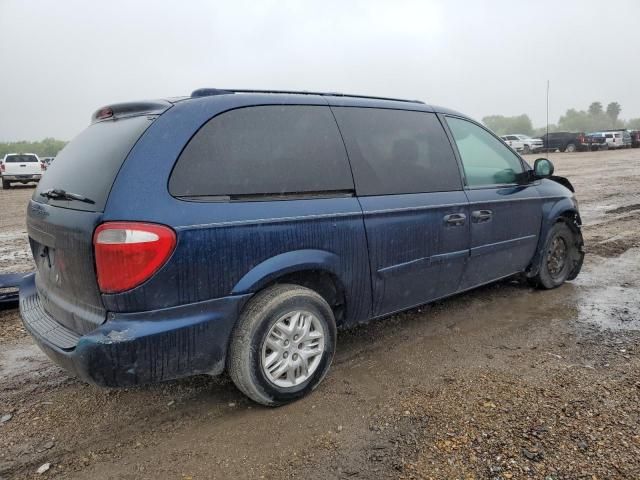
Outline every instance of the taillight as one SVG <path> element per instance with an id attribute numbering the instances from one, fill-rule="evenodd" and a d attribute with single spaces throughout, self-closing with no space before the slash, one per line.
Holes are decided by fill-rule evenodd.
<path id="1" fill-rule="evenodd" d="M 3 162 L 0 162 L 0 171 L 4 172 L 5 170 L 5 166 Z"/>
<path id="2" fill-rule="evenodd" d="M 46 164 L 43 162 L 40 163 L 41 171 L 45 171 L 46 169 Z"/>
<path id="3" fill-rule="evenodd" d="M 97 227 L 94 234 L 93 241 L 98 283 L 102 293 L 118 293 L 134 288 L 147 280 L 162 267 L 174 250 L 176 243 L 176 234 L 171 228 L 162 225 L 136 222 L 107 222 Z"/>

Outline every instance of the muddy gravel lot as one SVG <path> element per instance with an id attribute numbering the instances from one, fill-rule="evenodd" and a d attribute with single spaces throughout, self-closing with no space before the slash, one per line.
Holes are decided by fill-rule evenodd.
<path id="1" fill-rule="evenodd" d="M 279 478 L 329 479 L 337 478 L 504 479 L 640 479 L 640 149 L 617 151 L 550 155 L 558 174 L 569 177 L 576 187 L 583 218 L 587 256 L 582 274 L 574 281 L 553 291 L 541 292 L 509 280 L 339 334 L 337 355 L 328 377 L 314 394 L 292 405 L 276 409 L 261 408 L 244 398 L 227 378 L 199 377 L 136 389 L 108 390 L 82 384 L 48 361 L 23 330 L 16 309 L 0 311 L 0 478 L 138 479 Z M 24 222 L 25 207 L 34 187 L 0 190 L 0 272 L 29 271 L 31 264 Z M 46 463 L 50 468 L 40 475 L 37 470 Z"/>

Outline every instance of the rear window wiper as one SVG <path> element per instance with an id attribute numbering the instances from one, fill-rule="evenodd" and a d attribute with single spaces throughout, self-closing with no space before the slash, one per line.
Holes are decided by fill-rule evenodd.
<path id="1" fill-rule="evenodd" d="M 75 200 L 91 204 L 95 203 L 94 201 L 88 198 L 78 194 L 67 192 L 62 189 L 50 189 L 43 192 L 40 192 L 40 196 L 45 197 L 50 199 L 63 200 Z"/>

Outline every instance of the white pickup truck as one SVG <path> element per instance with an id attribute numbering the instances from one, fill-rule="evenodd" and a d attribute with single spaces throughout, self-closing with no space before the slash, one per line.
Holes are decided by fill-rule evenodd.
<path id="1" fill-rule="evenodd" d="M 37 155 L 30 153 L 11 153 L 4 156 L 0 163 L 0 176 L 2 180 L 2 185 L 3 189 L 8 189 L 12 183 L 20 183 L 25 184 L 31 182 L 38 182 L 42 175 L 44 168 Z"/>
<path id="2" fill-rule="evenodd" d="M 519 152 L 527 154 L 536 152 L 542 150 L 543 146 L 543 141 L 538 138 L 532 138 L 526 135 L 520 134 L 510 134 L 500 137 L 504 142 L 515 150 Z"/>

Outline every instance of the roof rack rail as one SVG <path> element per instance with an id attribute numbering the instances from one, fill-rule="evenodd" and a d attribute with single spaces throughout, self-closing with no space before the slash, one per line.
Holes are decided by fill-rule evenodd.
<path id="1" fill-rule="evenodd" d="M 191 97 L 198 97 L 234 93 L 253 93 L 276 94 L 292 94 L 307 95 L 330 96 L 344 97 L 366 99 L 382 100 L 413 103 L 425 104 L 424 102 L 419 100 L 414 100 L 386 97 L 362 95 L 348 94 L 337 92 L 324 92 L 306 91 L 284 90 L 270 90 L 248 89 L 228 89 L 202 88 L 194 91 L 191 95 Z"/>

